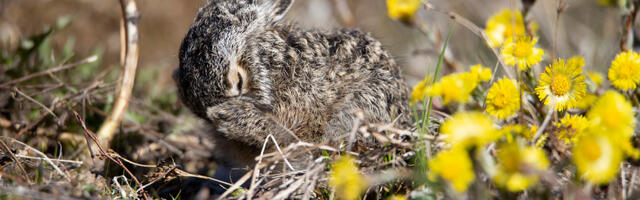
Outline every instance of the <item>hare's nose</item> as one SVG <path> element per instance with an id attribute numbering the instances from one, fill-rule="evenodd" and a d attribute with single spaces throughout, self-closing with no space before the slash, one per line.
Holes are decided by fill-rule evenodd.
<path id="1" fill-rule="evenodd" d="M 172 75 L 172 79 L 176 82 L 177 82 L 179 77 L 178 78 L 179 74 L 179 69 L 181 68 L 177 67 L 173 70 Z"/>

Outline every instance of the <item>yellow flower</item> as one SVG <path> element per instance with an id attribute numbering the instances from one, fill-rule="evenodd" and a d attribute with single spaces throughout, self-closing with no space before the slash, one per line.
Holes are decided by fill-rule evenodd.
<path id="1" fill-rule="evenodd" d="M 520 95 L 519 91 L 517 87 L 517 82 L 508 78 L 504 78 L 497 81 L 489 90 L 486 99 L 486 111 L 491 115 L 500 119 L 505 119 L 514 116 L 519 108 L 520 102 Z"/>
<path id="2" fill-rule="evenodd" d="M 558 59 L 551 65 L 545 68 L 545 72 L 541 74 L 539 86 L 535 89 L 539 99 L 544 100 L 544 104 L 554 106 L 559 111 L 566 109 L 573 108 L 578 100 L 580 100 L 584 95 L 586 91 L 586 87 L 585 78 L 582 74 L 582 70 L 575 65 L 565 65 L 565 61 L 562 59 Z"/>
<path id="3" fill-rule="evenodd" d="M 612 62 L 611 66 L 608 72 L 608 77 L 612 85 L 618 89 L 623 90 L 628 90 L 635 89 L 637 84 L 640 83 L 640 55 L 635 52 L 628 51 L 618 54 Z"/>
<path id="4" fill-rule="evenodd" d="M 567 64 L 566 62 L 567 67 L 572 68 L 577 68 L 581 70 L 582 70 L 583 66 L 585 65 L 585 61 L 583 57 L 581 56 L 574 56 L 567 60 Z"/>
<path id="5" fill-rule="evenodd" d="M 466 103 L 470 100 L 471 94 L 480 82 L 490 80 L 492 75 L 491 70 L 480 65 L 474 65 L 469 72 L 454 73 L 443 77 L 441 80 L 431 86 L 427 87 L 424 94 L 431 96 L 438 96 L 442 97 L 445 104 L 455 101 L 459 103 Z M 417 100 L 420 94 L 421 95 L 419 90 L 423 83 L 416 86 L 412 94 Z"/>
<path id="6" fill-rule="evenodd" d="M 545 133 L 543 133 L 539 138 L 535 145 L 535 146 L 540 148 L 544 147 L 549 136 L 549 134 Z"/>
<path id="7" fill-rule="evenodd" d="M 447 135 L 446 139 L 453 147 L 469 147 L 475 145 L 483 145 L 497 139 L 499 136 L 495 129 L 491 120 L 485 115 L 479 112 L 460 112 L 455 114 L 449 119 L 444 122 L 440 129 L 442 134 Z"/>
<path id="8" fill-rule="evenodd" d="M 438 82 L 431 86 L 426 89 L 426 94 L 430 96 L 439 96 L 443 97 L 444 103 L 447 104 L 453 101 L 461 103 L 466 103 L 469 101 L 471 94 L 478 84 L 476 76 L 468 72 L 462 73 L 456 73 L 445 76 Z"/>
<path id="9" fill-rule="evenodd" d="M 331 171 L 332 172 L 329 178 L 329 183 L 332 187 L 336 189 L 337 194 L 341 199 L 354 200 L 358 198 L 363 190 L 367 188 L 368 183 L 364 179 L 360 173 L 356 164 L 351 156 L 341 157 L 341 159 L 335 163 Z"/>
<path id="10" fill-rule="evenodd" d="M 603 84 L 604 77 L 601 73 L 597 72 L 596 72 L 591 71 L 587 72 L 587 75 L 590 80 L 593 81 L 593 82 L 596 86 L 597 87 L 601 86 L 602 82 Z"/>
<path id="11" fill-rule="evenodd" d="M 410 95 L 410 99 L 412 103 L 420 101 L 423 101 L 426 95 L 427 87 L 427 85 L 431 83 L 431 79 L 432 80 L 430 76 L 426 76 L 424 80 L 420 82 L 415 86 L 414 87 L 411 94 Z"/>
<path id="12" fill-rule="evenodd" d="M 480 64 L 478 64 L 471 66 L 470 72 L 476 76 L 477 77 L 476 79 L 480 81 L 488 81 L 490 80 L 492 76 L 492 72 L 490 68 L 485 67 Z"/>
<path id="13" fill-rule="evenodd" d="M 631 103 L 626 100 L 624 96 L 614 91 L 610 90 L 597 99 L 592 108 L 587 113 L 587 117 L 594 128 L 600 129 L 599 131 L 607 134 L 614 135 L 622 140 L 628 140 L 633 134 L 635 123 L 634 112 Z"/>
<path id="14" fill-rule="evenodd" d="M 493 177 L 496 184 L 501 187 L 513 192 L 517 192 L 522 191 L 538 183 L 538 175 L 534 171 L 542 171 L 547 169 L 549 165 L 549 162 L 543 150 L 533 147 L 522 147 L 516 142 L 503 144 L 498 148 L 497 155 L 498 164 L 496 175 Z"/>
<path id="15" fill-rule="evenodd" d="M 521 36 L 525 35 L 526 31 L 522 14 L 518 11 L 505 9 L 497 13 L 490 17 L 487 21 L 486 28 L 486 32 L 489 38 L 489 43 L 491 47 L 497 47 L 501 45 L 508 38 L 516 36 Z M 531 23 L 534 33 L 537 26 L 536 27 L 535 21 Z"/>
<path id="16" fill-rule="evenodd" d="M 596 134 L 589 132 L 579 138 L 572 150 L 573 156 L 572 160 L 576 164 L 578 175 L 588 181 L 597 184 L 606 184 L 616 177 L 620 164 L 623 159 L 623 155 L 620 149 L 611 138 L 601 134 Z"/>
<path id="17" fill-rule="evenodd" d="M 525 126 L 518 124 L 510 124 L 503 126 L 500 130 L 500 136 L 505 136 L 507 142 L 510 143 L 516 141 L 516 136 L 520 136 L 527 140 L 528 141 L 532 141 L 535 135 L 536 129 L 537 131 L 537 126 L 533 126 L 529 128 L 526 128 Z"/>
<path id="18" fill-rule="evenodd" d="M 451 150 L 443 151 L 439 152 L 435 157 L 428 161 L 428 166 L 430 170 L 430 177 L 432 181 L 436 174 L 437 175 L 448 181 L 453 187 L 457 192 L 463 192 L 467 190 L 468 186 L 475 178 L 472 163 L 466 150 L 459 148 L 455 148 Z"/>
<path id="19" fill-rule="evenodd" d="M 387 0 L 387 4 L 388 12 L 389 17 L 393 19 L 405 21 L 409 21 L 413 19 L 416 12 L 419 8 L 421 4 L 421 0 Z"/>
<path id="20" fill-rule="evenodd" d="M 625 154 L 637 159 L 640 157 L 640 152 L 633 147 L 630 140 L 634 133 L 634 129 L 636 125 L 635 115 L 631 103 L 626 100 L 624 96 L 614 91 L 608 91 L 597 99 L 592 108 L 587 113 L 587 117 L 591 124 L 590 128 L 595 132 L 605 134 L 614 142 L 616 146 L 621 148 Z"/>
<path id="21" fill-rule="evenodd" d="M 560 122 L 557 126 L 560 130 L 558 133 L 558 138 L 566 144 L 572 144 L 576 142 L 578 137 L 589 127 L 589 121 L 585 117 L 578 115 L 567 115 L 562 118 Z"/>
<path id="22" fill-rule="evenodd" d="M 591 107 L 596 100 L 597 98 L 597 96 L 591 93 L 586 93 L 584 97 L 576 101 L 575 108 L 581 109 L 582 110 L 586 110 Z"/>
<path id="23" fill-rule="evenodd" d="M 517 36 L 514 38 L 509 38 L 505 43 L 501 52 L 501 54 L 504 59 L 505 64 L 510 65 L 517 65 L 520 70 L 527 70 L 532 65 L 539 63 L 542 59 L 544 52 L 542 49 L 534 47 L 538 40 L 537 38 L 533 38 L 526 36 Z"/>

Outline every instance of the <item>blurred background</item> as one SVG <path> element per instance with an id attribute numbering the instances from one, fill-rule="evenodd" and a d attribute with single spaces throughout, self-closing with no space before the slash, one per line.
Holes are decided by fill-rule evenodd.
<path id="1" fill-rule="evenodd" d="M 76 57 L 84 57 L 96 53 L 102 54 L 101 67 L 118 64 L 120 47 L 119 30 L 120 11 L 116 1 L 80 0 L 0 0 L 0 11 L 3 22 L 13 25 L 21 37 L 26 37 L 40 33 L 48 26 L 55 25 L 61 18 L 70 20 L 69 25 L 53 36 L 51 42 L 52 46 L 61 48 L 71 44 Z M 539 0 L 533 7 L 529 18 L 539 22 L 539 45 L 550 51 L 553 37 L 557 30 L 557 53 L 559 57 L 569 57 L 575 55 L 585 56 L 588 68 L 603 71 L 610 63 L 617 48 L 621 23 L 618 11 L 613 7 L 600 7 L 596 0 L 567 0 L 565 13 L 558 20 L 556 14 L 559 0 Z M 370 32 L 383 43 L 404 69 L 408 82 L 412 85 L 423 78 L 435 65 L 441 42 L 436 38 L 445 34 L 452 22 L 448 17 L 438 12 L 421 9 L 418 14 L 418 19 L 432 36 L 426 35 L 416 29 L 390 19 L 386 16 L 386 5 L 384 0 L 346 0 L 348 9 L 353 16 L 353 27 Z M 146 85 L 135 85 L 138 92 L 152 93 L 156 90 L 175 90 L 169 73 L 178 63 L 177 54 L 180 43 L 199 8 L 205 4 L 207 0 L 138 0 L 141 17 L 141 47 L 138 77 L 142 81 L 148 79 L 154 80 L 153 88 L 141 88 Z M 344 27 L 334 0 L 297 0 L 286 19 L 303 27 L 323 29 Z M 479 63 L 488 66 L 495 66 L 495 58 L 485 46 L 480 38 L 458 25 L 455 31 L 447 56 L 454 59 L 459 69 L 464 69 L 470 65 Z M 486 19 L 502 9 L 521 7 L 520 1 L 510 0 L 429 0 L 438 9 L 456 12 L 483 28 Z M 548 63 L 549 51 L 545 59 Z"/>

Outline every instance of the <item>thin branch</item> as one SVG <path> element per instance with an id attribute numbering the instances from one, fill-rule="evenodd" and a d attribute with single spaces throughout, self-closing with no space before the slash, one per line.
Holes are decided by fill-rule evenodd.
<path id="1" fill-rule="evenodd" d="M 554 25 L 554 32 L 552 48 L 552 60 L 555 60 L 557 55 L 556 56 L 557 50 L 558 32 L 560 20 L 560 16 L 563 14 L 566 9 L 566 2 L 565 4 L 564 0 L 558 0 L 557 2 L 556 13 L 556 17 Z"/>
<path id="2" fill-rule="evenodd" d="M 106 152 L 100 144 L 99 140 L 95 134 L 90 130 L 87 128 L 85 122 L 84 122 L 76 111 L 72 110 L 72 112 L 75 117 L 77 121 L 81 126 L 84 131 L 86 136 L 91 139 L 93 140 L 93 141 L 96 145 L 99 151 L 101 156 L 107 157 L 110 160 L 117 164 L 127 172 L 134 180 L 139 186 L 142 186 L 141 182 L 140 182 L 134 174 L 122 163 L 120 159 L 116 159 L 111 156 L 110 155 L 110 154 Z M 143 196 L 147 199 L 149 199 L 149 198 L 144 190 L 142 191 Z"/>
<path id="3" fill-rule="evenodd" d="M 627 185 L 626 180 L 626 168 L 624 162 L 620 163 L 620 174 L 621 184 L 621 188 L 620 192 L 621 192 L 622 199 L 627 199 L 626 189 Z"/>
<path id="4" fill-rule="evenodd" d="M 175 168 L 174 171 L 175 172 L 180 176 L 183 177 L 187 177 L 203 179 L 212 181 L 216 182 L 230 186 L 232 186 L 233 185 L 229 183 L 221 180 L 206 176 L 195 174 L 190 173 L 177 168 Z"/>
<path id="5" fill-rule="evenodd" d="M 355 138 L 357 131 L 361 124 L 361 120 L 363 119 L 363 113 L 361 112 L 357 112 L 356 115 L 357 117 L 353 120 L 353 124 L 352 129 L 349 134 L 349 136 L 348 145 L 346 149 L 347 151 L 351 151 L 354 141 L 355 143 Z"/>
<path id="6" fill-rule="evenodd" d="M 12 142 L 14 142 L 22 145 L 29 150 L 39 155 L 48 163 L 60 174 L 64 177 L 70 182 L 71 182 L 71 180 L 68 174 L 64 173 L 57 165 L 53 163 L 53 161 L 40 151 L 22 142 L 13 138 L 4 136 L 0 136 L 1 138 L 8 139 Z"/>
<path id="7" fill-rule="evenodd" d="M 56 162 L 67 163 L 69 163 L 78 165 L 82 165 L 84 163 L 81 161 L 70 160 L 58 159 L 49 159 Z M 16 155 L 16 157 L 21 158 L 27 159 L 40 160 L 45 160 L 44 158 L 40 157 L 36 157 L 20 155 Z"/>
<path id="8" fill-rule="evenodd" d="M 234 184 L 229 188 L 221 195 L 217 198 L 217 200 L 221 200 L 224 199 L 230 194 L 237 189 L 241 187 L 241 185 L 245 183 L 251 176 L 253 174 L 253 170 L 252 170 L 248 172 L 242 177 Z M 255 168 L 254 170 L 256 170 Z"/>
<path id="9" fill-rule="evenodd" d="M 15 87 L 14 86 L 13 91 L 14 91 L 25 98 L 41 107 L 51 115 L 56 118 L 58 118 L 58 116 L 50 109 L 38 101 L 29 96 L 25 94 Z"/>
<path id="10" fill-rule="evenodd" d="M 136 193 L 138 193 L 143 190 L 147 187 L 153 184 L 158 181 L 163 179 L 167 177 L 167 175 L 173 171 L 175 168 L 176 170 L 176 166 L 172 166 L 171 168 L 164 173 L 163 174 L 162 176 L 157 178 L 150 182 L 142 186 L 136 190 Z"/>
<path id="11" fill-rule="evenodd" d="M 16 157 L 15 155 L 4 141 L 0 140 L 0 143 L 10 157 L 16 162 L 16 164 L 18 167 L 23 173 L 24 179 L 28 181 L 27 182 L 31 183 L 31 182 L 27 175 L 29 175 L 28 174 L 20 162 Z"/>
<path id="12" fill-rule="evenodd" d="M 136 4 L 135 0 L 119 0 L 122 14 L 122 25 L 121 30 L 126 41 L 125 45 L 121 45 L 121 51 L 123 55 L 125 55 L 122 63 L 123 71 L 121 77 L 121 84 L 113 109 L 97 133 L 98 138 L 103 146 L 108 147 L 117 127 L 120 123 L 128 106 L 129 100 L 131 96 L 135 78 L 139 55 L 139 48 L 138 44 L 139 40 L 138 25 L 140 16 Z"/>
<path id="13" fill-rule="evenodd" d="M 637 16 L 640 9 L 640 1 L 635 1 L 631 0 L 633 1 L 628 1 L 626 6 L 627 6 L 631 12 L 624 16 L 624 24 L 620 44 L 620 50 L 623 51 L 628 51 L 633 49 L 634 37 L 634 33 L 633 26 L 635 25 L 635 21 Z"/>
<path id="14" fill-rule="evenodd" d="M 54 110 L 59 107 L 66 104 L 67 101 L 74 98 L 86 93 L 92 90 L 101 86 L 103 81 L 97 80 L 91 84 L 87 87 L 81 91 L 66 97 L 64 99 L 57 102 L 48 109 L 53 110 Z M 35 120 L 29 123 L 26 127 L 21 129 L 13 138 L 17 138 L 19 137 L 27 131 L 32 129 L 34 128 L 47 117 L 48 117 L 49 113 L 47 112 L 40 112 L 39 117 Z"/>
<path id="15" fill-rule="evenodd" d="M 551 117 L 555 113 L 555 109 L 554 106 L 549 106 L 549 109 L 543 122 L 539 127 L 534 137 L 533 143 L 534 145 L 537 144 L 539 138 L 543 133 L 546 128 L 546 127 L 550 121 Z"/>
<path id="16" fill-rule="evenodd" d="M 95 55 L 90 57 L 89 57 L 80 61 L 66 65 L 61 66 L 53 68 L 43 71 L 32 74 L 16 79 L 10 81 L 2 84 L 1 83 L 0 88 L 6 89 L 7 88 L 12 88 L 9 86 L 18 83 L 35 78 L 41 76 L 72 68 L 80 65 L 93 62 L 97 60 L 97 56 Z"/>
<path id="17" fill-rule="evenodd" d="M 259 167 L 262 162 L 264 153 L 265 150 L 269 140 L 269 138 L 271 138 L 277 150 L 280 154 L 289 168 L 295 171 L 295 170 L 286 158 L 286 157 L 283 153 L 274 137 L 270 134 L 265 138 L 265 140 L 262 147 L 261 152 L 258 158 L 258 161 L 255 166 L 254 171 L 251 182 L 252 184 L 252 188 L 255 183 L 257 177 L 259 177 Z"/>

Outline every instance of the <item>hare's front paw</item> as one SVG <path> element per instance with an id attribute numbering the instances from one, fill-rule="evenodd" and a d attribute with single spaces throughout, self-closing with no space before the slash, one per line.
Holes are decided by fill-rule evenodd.
<path id="1" fill-rule="evenodd" d="M 207 114 L 210 120 L 214 122 L 218 131 L 222 133 L 227 137 L 238 141 L 242 141 L 253 146 L 258 147 L 262 146 L 266 137 L 270 134 L 280 143 L 288 144 L 296 140 L 295 136 L 283 126 L 277 123 L 270 114 L 260 109 L 251 101 L 242 99 L 233 99 L 212 107 L 208 107 Z"/>

